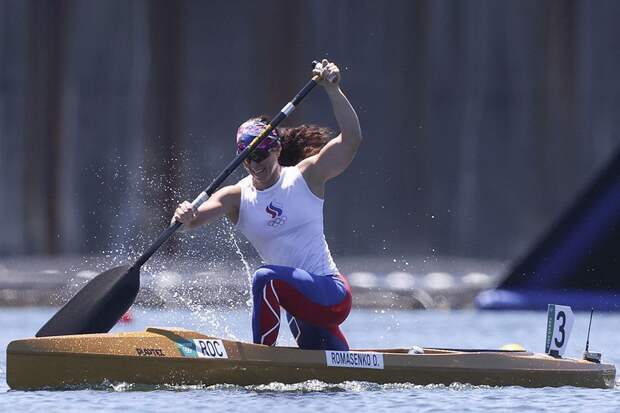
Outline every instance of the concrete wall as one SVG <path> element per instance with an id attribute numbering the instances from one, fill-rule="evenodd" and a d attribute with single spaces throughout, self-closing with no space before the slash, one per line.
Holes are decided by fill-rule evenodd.
<path id="1" fill-rule="evenodd" d="M 233 136 L 238 123 L 258 113 L 275 114 L 309 77 L 309 61 L 324 57 L 335 60 L 343 71 L 343 88 L 359 112 L 365 139 L 356 161 L 344 175 L 329 184 L 326 211 L 327 234 L 335 254 L 420 255 L 455 255 L 496 258 L 514 258 L 536 239 L 618 147 L 617 131 L 620 121 L 620 56 L 618 50 L 620 2 L 612 1 L 275 1 L 42 1 L 0 0 L 0 255 L 114 252 L 115 248 L 140 250 L 165 226 L 177 201 L 195 196 L 233 158 Z M 337 127 L 324 92 L 316 90 L 292 117 L 288 124 L 319 123 Z M 230 249 L 230 243 L 217 243 L 231 231 L 221 224 L 184 245 L 171 244 L 169 249 Z"/>

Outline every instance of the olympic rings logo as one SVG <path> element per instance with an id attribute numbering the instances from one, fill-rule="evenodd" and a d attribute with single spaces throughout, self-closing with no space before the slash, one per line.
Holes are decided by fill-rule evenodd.
<path id="1" fill-rule="evenodd" d="M 287 217 L 285 216 L 279 216 L 281 217 L 277 217 L 268 221 L 267 225 L 271 227 L 278 227 L 286 223 L 287 219 Z"/>

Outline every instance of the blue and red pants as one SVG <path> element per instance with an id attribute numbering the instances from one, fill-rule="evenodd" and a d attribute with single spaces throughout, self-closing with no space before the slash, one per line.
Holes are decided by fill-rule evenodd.
<path id="1" fill-rule="evenodd" d="M 304 349 L 349 350 L 348 342 L 338 326 L 346 319 L 350 311 L 352 298 L 349 285 L 345 277 L 339 274 L 333 275 L 315 275 L 298 268 L 273 265 L 266 265 L 258 268 L 254 274 L 252 282 L 253 305 L 252 326 L 254 343 L 272 345 L 276 343 L 281 322 L 280 307 L 285 308 L 287 315 L 287 323 L 299 347 Z"/>

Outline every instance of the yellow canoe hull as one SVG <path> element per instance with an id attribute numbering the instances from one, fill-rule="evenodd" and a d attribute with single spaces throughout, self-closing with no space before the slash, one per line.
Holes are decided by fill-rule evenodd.
<path id="1" fill-rule="evenodd" d="M 408 354 L 408 349 L 354 350 L 347 352 L 331 352 L 284 347 L 271 347 L 216 338 L 192 331 L 175 328 L 149 328 L 144 332 L 96 334 L 23 339 L 11 342 L 7 348 L 7 382 L 12 389 L 28 389 L 86 387 L 108 382 L 120 382 L 146 384 L 195 385 L 231 384 L 238 385 L 268 384 L 272 382 L 295 383 L 316 379 L 328 383 L 338 383 L 346 381 L 363 381 L 379 383 L 449 384 L 457 382 L 478 385 L 540 387 L 551 386 L 572 386 L 596 388 L 612 388 L 615 383 L 615 369 L 614 365 L 593 363 L 584 360 L 560 359 L 524 351 L 456 350 L 424 349 L 423 354 Z"/>

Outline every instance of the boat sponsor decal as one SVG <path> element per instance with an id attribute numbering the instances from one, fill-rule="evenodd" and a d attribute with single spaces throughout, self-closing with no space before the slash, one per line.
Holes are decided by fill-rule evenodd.
<path id="1" fill-rule="evenodd" d="M 383 353 L 361 352 L 335 351 L 325 351 L 327 366 L 336 367 L 360 368 L 375 369 L 384 369 Z"/>
<path id="2" fill-rule="evenodd" d="M 136 352 L 138 356 L 147 356 L 164 357 L 166 356 L 163 350 L 159 348 L 140 348 L 136 347 Z"/>
<path id="3" fill-rule="evenodd" d="M 176 344 L 180 352 L 183 357 L 202 358 L 223 358 L 227 359 L 228 357 L 223 341 L 218 339 L 195 339 L 191 340 L 176 341 Z"/>

